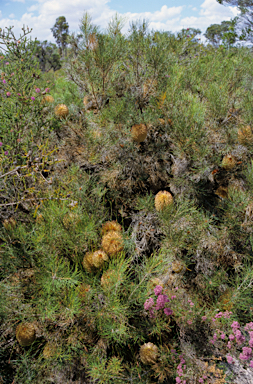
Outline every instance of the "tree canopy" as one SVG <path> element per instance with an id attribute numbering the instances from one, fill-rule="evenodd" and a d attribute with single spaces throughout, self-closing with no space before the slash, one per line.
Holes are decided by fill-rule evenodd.
<path id="1" fill-rule="evenodd" d="M 238 29 L 240 29 L 241 33 L 239 37 L 240 40 L 247 40 L 253 42 L 253 0 L 217 0 L 218 3 L 224 5 L 230 5 L 238 7 L 240 11 L 240 15 L 238 16 L 237 25 Z"/>
<path id="2" fill-rule="evenodd" d="M 55 23 L 53 27 L 51 30 L 58 46 L 59 48 L 60 54 L 62 57 L 64 50 L 65 52 L 65 57 L 66 55 L 66 50 L 67 42 L 69 34 L 68 32 L 69 26 L 66 20 L 65 16 L 61 16 L 57 18 Z"/>

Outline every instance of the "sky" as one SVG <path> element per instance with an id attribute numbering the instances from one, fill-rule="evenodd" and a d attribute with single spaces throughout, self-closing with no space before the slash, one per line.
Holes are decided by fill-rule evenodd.
<path id="1" fill-rule="evenodd" d="M 220 5 L 216 0 L 139 0 L 41 0 L 0 0 L 0 27 L 6 31 L 5 27 L 14 26 L 12 30 L 16 38 L 20 37 L 23 25 L 33 29 L 27 37 L 31 37 L 33 41 L 36 38 L 41 41 L 47 40 L 49 42 L 56 43 L 54 38 L 50 29 L 54 25 L 57 18 L 64 15 L 69 25 L 69 33 L 79 33 L 81 19 L 86 11 L 92 16 L 92 23 L 98 26 L 103 30 L 107 27 L 110 20 L 116 13 L 120 16 L 125 18 L 125 25 L 121 32 L 127 35 L 129 28 L 129 23 L 136 20 L 148 20 L 150 30 L 169 31 L 173 33 L 178 32 L 183 28 L 199 28 L 204 34 L 208 26 L 236 17 L 235 16 L 240 13 L 236 7 Z M 206 39 L 202 36 L 203 41 Z"/>

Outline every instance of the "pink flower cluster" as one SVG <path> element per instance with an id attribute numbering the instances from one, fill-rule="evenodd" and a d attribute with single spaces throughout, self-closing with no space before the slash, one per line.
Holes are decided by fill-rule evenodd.
<path id="1" fill-rule="evenodd" d="M 226 318 L 230 318 L 230 316 L 232 313 L 233 312 L 226 311 L 224 312 L 220 312 L 213 317 L 215 318 L 212 318 L 212 321 L 215 322 L 217 318 L 223 318 L 221 317 Z"/>
<path id="2" fill-rule="evenodd" d="M 240 329 L 241 328 L 240 324 L 236 321 L 233 321 L 231 325 L 232 331 L 232 333 L 228 335 L 228 337 L 227 348 L 230 349 L 234 346 L 236 349 L 244 343 L 246 339 L 243 335 Z M 244 330 L 248 332 L 250 338 L 248 344 L 250 346 L 244 346 L 242 347 L 242 351 L 239 356 L 239 359 L 246 362 L 247 361 L 253 358 L 252 350 L 253 346 L 253 322 L 249 322 L 251 323 L 246 324 L 244 328 Z M 226 359 L 227 357 L 227 361 L 230 365 L 234 363 L 234 361 L 233 357 L 229 354 L 227 354 Z M 220 333 L 220 337 L 223 341 L 224 340 L 226 339 L 226 335 L 223 331 L 217 330 L 218 333 Z M 217 333 L 214 333 L 212 340 L 210 340 L 210 341 L 213 345 L 218 338 L 218 337 Z M 253 360 L 252 360 L 248 362 L 249 366 L 253 368 Z"/>
<path id="3" fill-rule="evenodd" d="M 157 297 L 156 305 L 157 306 L 153 307 L 155 303 L 154 304 L 154 299 L 150 297 L 150 298 L 146 300 L 144 304 L 144 308 L 145 310 L 149 310 L 149 314 L 151 318 L 154 318 L 154 310 L 159 311 L 157 310 L 164 309 L 164 313 L 168 316 L 173 314 L 173 311 L 169 308 L 165 308 L 165 304 L 170 301 L 167 295 L 165 295 L 161 294 L 163 288 L 159 285 L 158 285 L 154 288 L 154 292 Z M 174 299 L 177 296 L 173 296 Z"/>
<path id="4" fill-rule="evenodd" d="M 176 382 L 179 383 L 181 383 L 182 382 L 183 384 L 186 383 L 186 380 L 183 381 L 183 383 L 180 378 L 184 374 L 183 370 L 186 370 L 185 359 L 184 361 L 183 355 L 180 355 L 179 358 L 180 358 L 180 362 L 178 366 L 177 367 L 177 373 L 178 377 L 176 378 Z"/>

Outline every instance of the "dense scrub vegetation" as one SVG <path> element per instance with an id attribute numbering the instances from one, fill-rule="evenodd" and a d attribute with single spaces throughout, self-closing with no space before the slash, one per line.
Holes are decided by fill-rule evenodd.
<path id="1" fill-rule="evenodd" d="M 103 33 L 94 25 L 87 13 L 82 20 L 82 43 L 76 53 L 69 52 L 60 70 L 41 73 L 35 55 L 37 43 L 26 40 L 26 31 L 18 41 L 9 29 L 7 36 L 1 35 L 7 51 L 1 57 L 0 108 L 0 225 L 0 382 L 5 383 L 176 383 L 236 383 L 253 375 L 253 316 L 252 273 L 253 167 L 252 51 L 245 47 L 204 46 L 195 38 L 196 34 L 184 31 L 178 36 L 148 30 L 146 21 L 132 24 L 127 37 L 121 34 L 122 23 L 116 16 Z"/>

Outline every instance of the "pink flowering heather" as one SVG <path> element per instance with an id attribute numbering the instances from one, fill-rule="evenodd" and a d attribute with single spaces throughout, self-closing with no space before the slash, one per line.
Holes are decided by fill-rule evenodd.
<path id="1" fill-rule="evenodd" d="M 144 304 L 144 309 L 147 310 L 151 308 L 154 304 L 154 302 L 153 298 L 150 298 L 146 300 Z"/>
<path id="2" fill-rule="evenodd" d="M 6 62 L 5 65 L 9 65 L 9 62 Z"/>
<path id="3" fill-rule="evenodd" d="M 207 318 L 207 316 L 203 316 L 202 319 L 204 322 Z"/>
<path id="4" fill-rule="evenodd" d="M 19 93 L 16 94 L 19 96 L 21 96 L 21 94 Z"/>
<path id="5" fill-rule="evenodd" d="M 249 360 L 252 356 L 252 349 L 247 347 L 243 347 L 242 349 L 243 351 L 239 356 L 240 359 L 243 360 Z"/>
<path id="6" fill-rule="evenodd" d="M 227 358 L 227 362 L 230 364 L 232 364 L 234 362 L 232 356 L 230 356 L 229 354 L 225 357 Z"/>
<path id="7" fill-rule="evenodd" d="M 249 364 L 250 367 L 253 368 L 253 360 L 251 360 Z"/>
<path id="8" fill-rule="evenodd" d="M 227 311 L 223 313 L 223 317 L 226 318 L 230 318 L 230 315 L 233 313 L 231 311 Z"/>
<path id="9" fill-rule="evenodd" d="M 165 315 L 167 315 L 168 316 L 173 314 L 173 311 L 169 308 L 165 308 L 164 311 Z"/>
<path id="10" fill-rule="evenodd" d="M 8 155 L 8 151 L 6 151 L 5 150 L 4 155 Z"/>
<path id="11" fill-rule="evenodd" d="M 50 88 L 46 88 L 45 91 L 46 92 L 50 92 Z"/>
<path id="12" fill-rule="evenodd" d="M 36 98 L 32 96 L 31 99 L 32 100 L 34 101 L 35 99 Z"/>
<path id="13" fill-rule="evenodd" d="M 0 148 L 3 144 L 2 141 L 1 143 L 0 141 Z"/>
<path id="14" fill-rule="evenodd" d="M 4 79 L 3 78 L 3 83 L 6 84 L 6 80 Z"/>
<path id="15" fill-rule="evenodd" d="M 11 94 L 12 93 L 8 92 L 6 93 L 7 97 L 11 96 Z"/>
<path id="16" fill-rule="evenodd" d="M 171 300 L 176 299 L 176 295 L 172 295 L 171 298 Z"/>
<path id="17" fill-rule="evenodd" d="M 224 340 L 226 336 L 223 332 L 221 335 L 221 339 Z"/>
<path id="18" fill-rule="evenodd" d="M 154 313 L 154 310 L 152 309 L 149 310 L 150 316 L 152 318 L 156 317 L 155 316 Z"/>
<path id="19" fill-rule="evenodd" d="M 204 383 L 204 381 L 201 377 L 199 380 L 199 383 Z"/>
<path id="20" fill-rule="evenodd" d="M 168 295 L 159 295 L 157 299 L 156 307 L 155 308 L 156 310 L 163 309 L 165 305 L 166 302 L 169 302 L 169 300 L 167 296 Z"/>
<path id="21" fill-rule="evenodd" d="M 38 88 L 37 88 L 34 90 L 38 93 L 40 93 L 40 89 Z"/>
<path id="22" fill-rule="evenodd" d="M 240 330 L 238 329 L 235 331 L 236 341 L 238 344 L 242 344 L 245 340 L 245 337 L 242 335 Z"/>
<path id="23" fill-rule="evenodd" d="M 235 333 L 235 330 L 240 328 L 240 324 L 236 321 L 234 321 L 231 325 L 231 327 Z"/>
<path id="24" fill-rule="evenodd" d="M 232 334 L 231 335 L 230 333 L 229 338 L 232 342 L 235 338 L 236 337 Z"/>
<path id="25" fill-rule="evenodd" d="M 154 292 L 156 296 L 160 295 L 162 291 L 163 288 L 159 285 L 158 285 L 154 288 Z"/>
<path id="26" fill-rule="evenodd" d="M 11 77 L 14 76 L 14 73 L 11 73 Z"/>
<path id="27" fill-rule="evenodd" d="M 253 332 L 253 322 L 249 322 L 251 323 L 247 323 L 244 328 L 246 331 L 252 330 Z"/>

